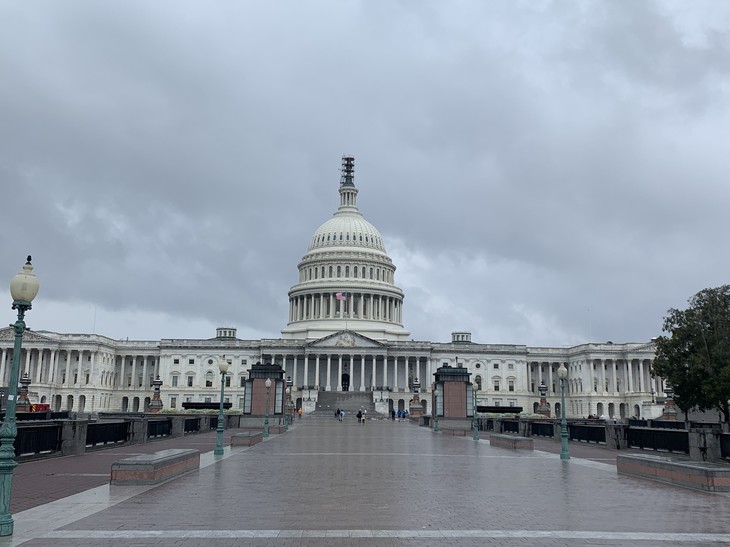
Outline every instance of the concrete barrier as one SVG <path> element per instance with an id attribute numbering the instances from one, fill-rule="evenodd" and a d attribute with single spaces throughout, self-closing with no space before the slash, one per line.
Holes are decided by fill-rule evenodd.
<path id="1" fill-rule="evenodd" d="M 497 447 L 508 448 L 514 450 L 522 449 L 527 450 L 533 450 L 533 439 L 515 435 L 497 434 L 490 434 L 490 445 Z"/>
<path id="2" fill-rule="evenodd" d="M 730 465 L 722 463 L 698 462 L 648 454 L 636 454 L 624 455 L 618 454 L 617 459 L 617 473 L 652 480 L 709 492 L 730 492 Z"/>
<path id="3" fill-rule="evenodd" d="M 263 441 L 263 432 L 259 431 L 248 431 L 246 432 L 236 433 L 231 436 L 230 440 L 230 444 L 232 447 L 239 446 L 251 446 Z"/>
<path id="4" fill-rule="evenodd" d="M 110 485 L 148 485 L 157 484 L 168 479 L 199 469 L 200 463 L 200 454 L 198 450 L 190 449 L 169 449 L 147 454 L 143 454 L 128 458 L 112 463 Z"/>

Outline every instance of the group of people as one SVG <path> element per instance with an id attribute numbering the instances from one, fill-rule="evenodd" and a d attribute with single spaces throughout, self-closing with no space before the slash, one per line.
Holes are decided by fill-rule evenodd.
<path id="1" fill-rule="evenodd" d="M 344 410 L 337 408 L 335 412 L 335 418 L 339 420 L 339 421 L 343 421 L 344 415 Z"/>
<path id="2" fill-rule="evenodd" d="M 357 412 L 356 416 L 359 423 L 365 423 L 367 411 L 362 409 Z M 343 420 L 345 413 L 344 409 L 337 408 L 334 414 L 335 418 L 340 421 L 344 421 Z"/>
<path id="3" fill-rule="evenodd" d="M 396 411 L 395 409 L 391 409 L 391 417 L 393 421 L 395 421 L 397 416 L 398 421 L 400 421 L 404 419 L 407 419 L 409 415 L 407 410 L 403 410 L 399 409 Z"/>

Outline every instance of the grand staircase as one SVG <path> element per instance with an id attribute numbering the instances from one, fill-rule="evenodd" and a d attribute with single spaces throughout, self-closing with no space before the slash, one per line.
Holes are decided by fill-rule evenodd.
<path id="1" fill-rule="evenodd" d="M 347 392 L 329 391 L 319 391 L 316 408 L 312 415 L 323 415 L 334 416 L 335 409 L 339 408 L 343 410 L 348 414 L 356 414 L 358 410 L 366 410 L 368 415 L 372 416 L 376 415 L 372 392 L 346 391 Z"/>

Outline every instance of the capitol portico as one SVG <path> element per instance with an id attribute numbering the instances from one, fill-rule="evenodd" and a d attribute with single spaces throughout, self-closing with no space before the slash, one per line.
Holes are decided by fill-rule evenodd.
<path id="1" fill-rule="evenodd" d="M 37 330 L 25 332 L 21 357 L 21 374 L 28 374 L 30 402 L 50 404 L 52 409 L 86 413 L 105 411 L 145 411 L 152 397 L 152 381 L 158 376 L 162 380 L 161 397 L 165 409 L 179 409 L 184 401 L 217 401 L 219 382 L 218 363 L 224 359 L 231 363 L 225 379 L 226 399 L 245 414 L 250 367 L 256 363 L 279 364 L 291 380 L 295 402 L 307 412 L 313 411 L 324 392 L 362 392 L 374 402 L 377 412 L 387 412 L 392 408 L 406 408 L 415 391 L 430 393 L 435 370 L 441 366 L 465 367 L 479 388 L 479 406 L 519 407 L 532 412 L 539 402 L 539 387 L 544 384 L 552 413 L 559 411 L 560 391 L 557 370 L 562 363 L 568 368 L 567 417 L 583 417 L 591 414 L 622 418 L 640 416 L 649 418 L 661 415 L 664 382 L 650 375 L 654 349 L 653 343 L 589 343 L 567 348 L 531 347 L 523 345 L 484 344 L 472 341 L 470 332 L 453 332 L 449 342 L 415 341 L 404 327 L 404 293 L 396 284 L 396 267 L 387 253 L 381 233 L 358 211 L 353 158 L 344 156 L 339 190 L 340 204 L 333 216 L 316 230 L 298 267 L 298 281 L 289 291 L 289 315 L 280 339 L 239 340 L 233 327 L 219 327 L 213 338 L 142 341 L 115 340 L 98 334 L 67 334 Z M 0 329 L 0 383 L 6 393 L 13 348 L 13 328 Z M 421 396 L 424 412 L 431 413 L 429 396 Z"/>

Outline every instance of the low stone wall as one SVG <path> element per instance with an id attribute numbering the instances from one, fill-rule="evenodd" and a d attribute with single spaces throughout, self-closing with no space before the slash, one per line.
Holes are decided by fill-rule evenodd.
<path id="1" fill-rule="evenodd" d="M 667 483 L 709 492 L 730 492 L 730 465 L 721 463 L 697 462 L 686 460 L 679 460 L 674 458 L 647 454 L 634 454 L 626 455 L 618 454 L 617 459 L 617 472 L 622 474 Z"/>
<path id="2" fill-rule="evenodd" d="M 115 485 L 148 485 L 157 484 L 168 479 L 199 469 L 200 461 L 200 454 L 198 450 L 190 449 L 169 449 L 148 454 L 144 454 L 124 459 L 113 463 L 111 467 L 111 477 L 110 484 Z"/>
<path id="3" fill-rule="evenodd" d="M 506 448 L 514 450 L 520 449 L 533 450 L 533 439 L 515 435 L 495 434 L 490 434 L 490 446 Z"/>

